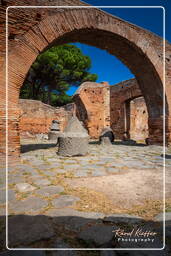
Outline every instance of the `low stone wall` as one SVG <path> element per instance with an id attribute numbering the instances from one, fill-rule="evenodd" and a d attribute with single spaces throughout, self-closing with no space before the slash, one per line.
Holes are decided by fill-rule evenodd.
<path id="1" fill-rule="evenodd" d="M 74 111 L 74 104 L 69 104 L 70 106 L 66 105 L 66 107 L 64 107 L 56 108 L 36 100 L 34 100 L 20 99 L 19 102 L 21 113 L 19 125 L 20 135 L 24 135 L 28 132 L 34 135 L 34 134 L 38 134 L 42 133 L 46 134 L 48 133 L 51 126 L 52 120 L 59 120 L 60 122 L 60 129 L 63 131 L 68 121 L 68 120 L 72 115 Z"/>

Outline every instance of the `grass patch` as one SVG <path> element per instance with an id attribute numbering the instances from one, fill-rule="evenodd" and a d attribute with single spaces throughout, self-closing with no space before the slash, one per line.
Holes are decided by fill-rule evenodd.
<path id="1" fill-rule="evenodd" d="M 128 213 L 137 215 L 146 219 L 151 219 L 156 215 L 163 211 L 163 200 L 145 200 L 143 205 L 139 205 L 135 206 L 130 209 L 128 209 Z M 166 199 L 166 212 L 168 208 L 169 209 L 171 210 L 171 199 Z"/>

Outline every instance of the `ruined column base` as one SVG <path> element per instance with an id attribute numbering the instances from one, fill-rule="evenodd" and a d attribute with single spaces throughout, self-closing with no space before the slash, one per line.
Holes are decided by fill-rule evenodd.
<path id="1" fill-rule="evenodd" d="M 60 137 L 59 138 L 58 143 L 59 141 L 59 147 L 58 154 L 62 156 L 83 156 L 87 154 L 88 152 L 88 141 L 89 137 L 85 134 L 78 134 L 72 133 L 74 134 L 69 133 L 68 135 L 67 133 Z"/>

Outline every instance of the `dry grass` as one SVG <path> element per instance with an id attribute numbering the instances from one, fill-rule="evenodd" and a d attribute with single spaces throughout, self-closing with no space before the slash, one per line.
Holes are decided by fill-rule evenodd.
<path id="1" fill-rule="evenodd" d="M 142 217 L 146 219 L 152 219 L 154 216 L 163 211 L 163 200 L 145 200 L 143 204 L 135 206 L 130 209 L 128 209 L 128 213 L 130 214 L 134 214 Z M 171 199 L 166 199 L 166 210 L 171 207 Z"/>
<path id="2" fill-rule="evenodd" d="M 100 212 L 106 214 L 122 213 L 126 213 L 139 216 L 144 218 L 145 219 L 152 219 L 152 218 L 163 210 L 163 201 L 161 200 L 146 200 L 140 205 L 136 205 L 129 209 L 118 207 L 118 205 L 114 205 L 113 203 L 107 196 L 100 192 L 94 191 L 94 190 L 83 187 L 71 187 L 65 182 L 65 178 L 70 178 L 74 177 L 72 172 L 64 174 L 58 174 L 56 179 L 54 180 L 53 184 L 59 184 L 63 186 L 65 190 L 64 191 L 65 194 L 69 194 L 80 198 L 80 201 L 76 202 L 75 206 L 72 207 L 75 209 L 81 211 L 96 212 Z M 167 199 L 166 202 L 166 211 L 170 209 L 171 209 L 171 199 Z"/>

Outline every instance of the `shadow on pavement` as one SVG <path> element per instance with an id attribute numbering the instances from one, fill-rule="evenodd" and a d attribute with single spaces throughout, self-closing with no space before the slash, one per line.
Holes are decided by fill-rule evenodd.
<path id="1" fill-rule="evenodd" d="M 45 144 L 41 143 L 43 144 L 29 144 L 21 145 L 21 153 L 25 153 L 31 151 L 42 149 L 48 149 L 54 147 L 56 147 L 57 143 L 53 143 L 47 144 L 43 143 Z"/>
<path id="2" fill-rule="evenodd" d="M 34 248 L 64 248 L 68 249 L 77 248 L 109 248 L 113 249 L 120 248 L 137 248 L 138 250 L 128 251 L 130 250 L 124 251 L 123 250 L 117 251 L 88 251 L 77 251 L 71 250 L 61 251 L 6 251 L 5 246 L 5 216 L 0 217 L 1 228 L 0 241 L 2 255 L 7 256 L 9 255 L 14 256 L 43 256 L 47 255 L 68 256 L 81 256 L 85 255 L 104 256 L 136 256 L 140 255 L 149 256 L 160 256 L 169 255 L 171 249 L 169 246 L 170 242 L 171 225 L 170 221 L 166 222 L 166 246 L 165 250 L 146 250 L 140 251 L 138 249 L 149 248 L 153 248 L 158 249 L 163 247 L 162 242 L 163 233 L 162 230 L 162 222 L 147 221 L 134 218 L 128 219 L 126 221 L 126 217 L 121 218 L 113 217 L 100 219 L 96 218 L 87 218 L 75 216 L 62 216 L 54 217 L 42 215 L 30 216 L 32 215 L 13 215 L 8 217 L 8 241 L 9 239 L 8 248 Z M 150 232 L 150 235 L 142 235 L 145 231 Z M 128 234 L 122 234 L 118 232 L 119 228 L 123 232 Z"/>

